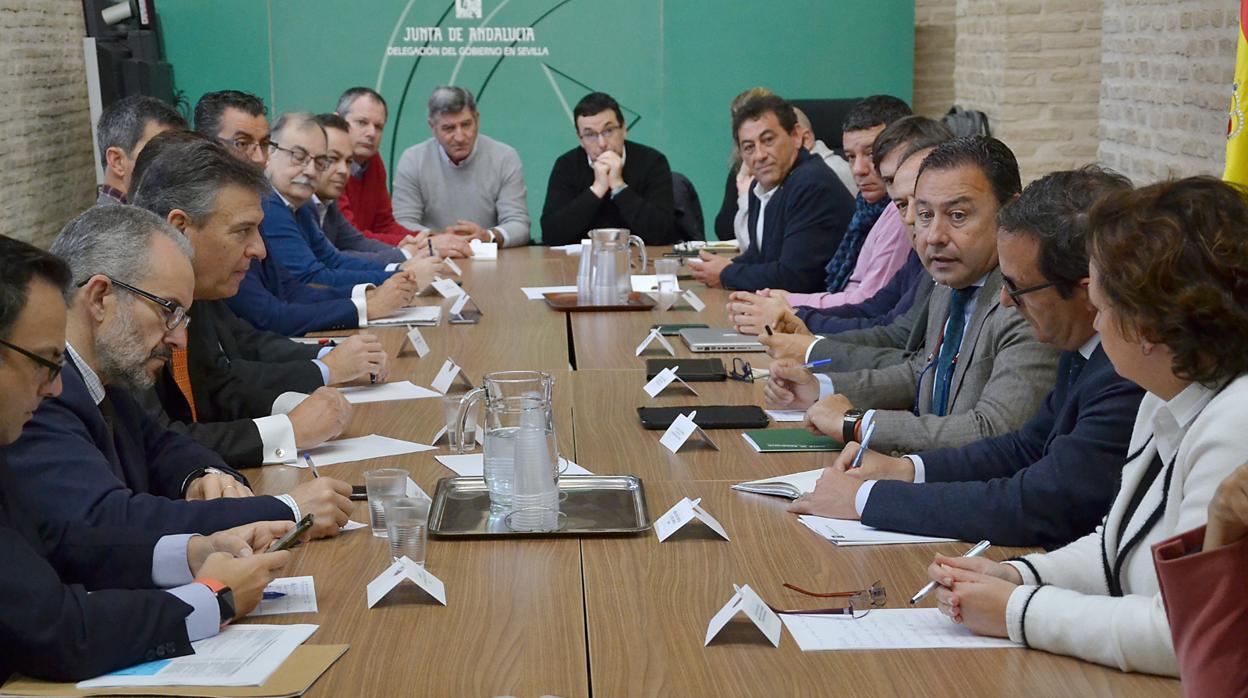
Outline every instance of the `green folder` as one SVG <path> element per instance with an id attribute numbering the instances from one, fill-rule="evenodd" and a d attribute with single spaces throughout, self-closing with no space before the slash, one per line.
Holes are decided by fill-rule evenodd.
<path id="1" fill-rule="evenodd" d="M 814 451 L 813 452 L 841 451 L 843 447 L 839 441 L 831 437 L 813 434 L 802 428 L 788 428 L 786 429 L 766 429 L 743 432 L 742 436 L 755 450 L 761 453 L 792 452 Z"/>

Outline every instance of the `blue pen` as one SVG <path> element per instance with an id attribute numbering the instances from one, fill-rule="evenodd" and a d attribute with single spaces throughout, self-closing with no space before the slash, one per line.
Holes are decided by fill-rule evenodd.
<path id="1" fill-rule="evenodd" d="M 850 469 L 859 468 L 863 457 L 868 448 L 869 444 L 875 429 L 876 424 L 873 420 L 868 426 L 860 445 L 860 449 L 851 463 Z"/>
<path id="2" fill-rule="evenodd" d="M 304 461 L 306 465 L 311 471 L 314 478 L 319 478 L 319 472 L 317 468 L 309 455 L 305 453 L 303 456 Z"/>
<path id="3" fill-rule="evenodd" d="M 832 359 L 824 359 L 808 362 L 801 365 L 805 368 L 810 369 L 831 363 Z"/>
<path id="4" fill-rule="evenodd" d="M 262 595 L 262 599 L 266 600 L 282 598 L 286 596 L 285 592 L 264 591 Z"/>
<path id="5" fill-rule="evenodd" d="M 432 244 L 431 238 L 428 238 L 427 241 L 429 253 L 429 256 L 432 257 L 434 256 L 434 250 Z"/>

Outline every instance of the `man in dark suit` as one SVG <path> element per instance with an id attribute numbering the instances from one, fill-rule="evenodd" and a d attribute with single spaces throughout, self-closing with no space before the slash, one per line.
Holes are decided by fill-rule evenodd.
<path id="1" fill-rule="evenodd" d="M 599 228 L 626 228 L 650 245 L 668 245 L 678 241 L 675 223 L 673 182 L 668 161 L 658 150 L 634 141 L 627 141 L 627 127 L 618 103 L 606 93 L 594 92 L 581 99 L 573 109 L 574 126 L 581 145 L 566 152 L 556 160 L 551 172 L 541 219 L 542 243 L 548 245 L 578 244 L 589 230 Z"/>
<path id="2" fill-rule="evenodd" d="M 1091 167 L 1081 170 L 1052 173 L 1030 184 L 1018 199 L 999 213 L 998 249 L 1004 282 L 1000 302 L 1016 309 L 1028 322 L 1038 339 L 1062 350 L 1055 386 L 1035 415 L 1020 430 L 953 449 L 930 450 L 896 459 L 868 450 L 859 469 L 844 470 L 859 448 L 855 443 L 847 448 L 836 465 L 826 470 L 814 493 L 795 502 L 793 511 L 858 519 L 874 527 L 969 540 L 987 539 L 1000 545 L 1059 547 L 1093 530 L 1106 514 L 1117 490 L 1143 390 L 1114 372 L 1093 325 L 1097 313 L 1088 298 L 1087 210 L 1101 194 L 1131 186 L 1123 176 Z"/>
<path id="3" fill-rule="evenodd" d="M 229 469 L 218 455 L 188 437 L 164 429 L 145 413 L 127 391 L 148 390 L 174 350 L 186 345 L 186 313 L 194 285 L 187 240 L 152 213 L 128 205 L 93 208 L 68 224 L 51 249 L 68 261 L 78 283 L 68 320 L 67 364 L 62 395 L 43 402 L 23 435 L 10 449 L 9 461 L 33 508 L 45 516 L 108 525 L 137 525 L 156 533 L 209 532 L 260 520 L 297 520 L 308 512 L 316 515 L 315 535 L 335 535 L 351 512 L 350 485 L 328 477 L 306 482 L 277 497 L 252 495 L 241 475 Z"/>
<path id="4" fill-rule="evenodd" d="M 825 268 L 837 248 L 854 213 L 854 199 L 824 161 L 800 146 L 801 136 L 793 106 L 781 98 L 770 95 L 749 100 L 733 114 L 733 130 L 743 162 L 749 165 L 755 179 L 749 198 L 748 227 L 753 241 L 746 252 L 731 260 L 705 252 L 691 263 L 694 279 L 710 286 L 752 291 L 767 288 L 781 288 L 804 294 L 825 290 Z"/>
<path id="5" fill-rule="evenodd" d="M 215 634 L 222 624 L 248 613 L 259 602 L 262 590 L 288 562 L 290 552 L 261 553 L 273 538 L 289 530 L 291 522 L 263 522 L 207 536 L 160 535 L 137 528 L 96 528 L 81 522 L 46 519 L 25 508 L 29 493 L 20 489 L 6 462 L 6 452 L 44 398 L 54 398 L 61 392 L 61 368 L 64 358 L 66 313 L 64 299 L 72 275 L 61 259 L 21 242 L 0 235 L 0 345 L 0 464 L 0 603 L 0 684 L 14 673 L 50 680 L 78 681 L 141 662 L 191 654 L 191 642 Z"/>
<path id="6" fill-rule="evenodd" d="M 194 247 L 194 304 L 185 353 L 175 349 L 169 367 L 161 372 L 152 391 L 142 397 L 149 408 L 163 407 L 169 428 L 186 433 L 240 466 L 293 462 L 298 449 L 311 448 L 338 435 L 349 417 L 349 405 L 335 389 L 323 387 L 348 382 L 374 374 L 384 378 L 386 355 L 375 335 L 355 335 L 334 348 L 303 345 L 278 334 L 259 331 L 237 317 L 223 300 L 235 295 L 252 261 L 264 258 L 266 251 L 258 229 L 263 215 L 259 200 L 270 190 L 260 170 L 206 138 L 172 139 L 163 133 L 150 141 L 136 162 L 139 184 L 134 193 L 135 205 L 151 210 L 182 232 Z"/>
<path id="7" fill-rule="evenodd" d="M 1016 157 L 1002 142 L 988 137 L 957 138 L 942 144 L 923 160 L 916 183 L 916 248 L 937 284 L 928 299 L 925 325 L 915 327 L 907 347 L 920 347 L 903 362 L 879 368 L 854 371 L 814 374 L 790 359 L 773 362 L 766 394 L 769 402 L 791 408 L 808 407 L 808 418 L 814 427 L 845 442 L 861 439 L 870 424 L 876 427 L 873 444 L 896 451 L 959 446 L 1018 429 L 1039 407 L 1050 387 L 1059 352 L 1036 339 L 1024 317 L 999 301 L 1003 280 L 997 261 L 997 212 L 1017 197 L 1021 188 Z"/>

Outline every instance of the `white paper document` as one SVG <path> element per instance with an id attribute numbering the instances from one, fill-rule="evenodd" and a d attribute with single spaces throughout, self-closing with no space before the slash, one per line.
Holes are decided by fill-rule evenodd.
<path id="1" fill-rule="evenodd" d="M 429 398 L 434 397 L 440 397 L 440 394 L 407 381 L 397 381 L 372 385 L 348 386 L 339 389 L 345 399 L 352 404 L 361 404 L 375 402 Z"/>
<path id="2" fill-rule="evenodd" d="M 263 598 L 257 607 L 248 616 L 260 616 L 299 613 L 314 613 L 318 611 L 314 579 L 311 575 L 274 579 L 264 590 L 264 594 L 284 594 L 278 598 Z"/>
<path id="3" fill-rule="evenodd" d="M 786 614 L 779 616 L 802 651 L 944 648 L 978 649 L 999 648 L 1021 648 L 1022 645 L 1003 638 L 977 636 L 964 626 L 956 624 L 933 608 L 918 609 L 873 609 L 866 616 L 856 619 L 844 615 L 831 616 Z"/>
<path id="4" fill-rule="evenodd" d="M 344 336 L 336 337 L 290 337 L 291 341 L 309 345 L 327 345 L 330 343 L 338 344 L 348 338 Z"/>
<path id="5" fill-rule="evenodd" d="M 341 463 L 393 456 L 430 450 L 435 447 L 373 434 L 368 436 L 331 441 L 313 449 L 309 449 L 305 453 L 313 458 L 318 467 Z M 302 468 L 307 467 L 302 459 L 290 465 Z"/>
<path id="6" fill-rule="evenodd" d="M 368 607 L 372 608 L 383 598 L 403 581 L 411 581 L 444 606 L 447 604 L 444 583 L 425 569 L 422 565 L 418 565 L 407 557 L 401 557 L 366 586 Z"/>
<path id="7" fill-rule="evenodd" d="M 218 635 L 193 642 L 194 654 L 175 658 L 145 663 L 78 683 L 79 690 L 110 687 L 171 686 L 261 686 L 296 648 L 315 632 L 317 625 L 264 625 L 229 625 Z"/>
<path id="8" fill-rule="evenodd" d="M 882 530 L 863 525 L 860 521 L 837 519 L 811 515 L 799 515 L 799 520 L 815 533 L 839 546 L 896 544 L 950 542 L 958 539 L 923 536 Z"/>
<path id="9" fill-rule="evenodd" d="M 484 456 L 480 453 L 457 455 L 439 455 L 434 458 L 440 463 L 462 477 L 483 477 Z M 591 475 L 594 474 L 575 463 L 561 457 L 559 461 L 562 475 Z"/>
<path id="10" fill-rule="evenodd" d="M 521 287 L 527 299 L 532 300 L 544 300 L 544 294 L 551 293 L 573 293 L 577 292 L 577 286 L 558 286 L 536 287 Z"/>
<path id="11" fill-rule="evenodd" d="M 472 259 L 482 261 L 497 259 L 499 245 L 495 242 L 483 242 L 474 238 L 469 244 L 473 252 Z"/>
<path id="12" fill-rule="evenodd" d="M 390 316 L 369 321 L 369 326 L 409 325 L 437 326 L 441 317 L 441 306 L 413 306 L 400 309 Z"/>
<path id="13" fill-rule="evenodd" d="M 784 422 L 802 422 L 805 420 L 806 410 L 795 409 L 793 410 L 765 410 L 766 414 L 774 421 L 779 423 Z"/>
<path id="14" fill-rule="evenodd" d="M 779 496 L 794 499 L 814 491 L 816 484 L 824 472 L 822 468 L 793 474 L 740 483 L 732 485 L 732 489 L 740 491 Z"/>

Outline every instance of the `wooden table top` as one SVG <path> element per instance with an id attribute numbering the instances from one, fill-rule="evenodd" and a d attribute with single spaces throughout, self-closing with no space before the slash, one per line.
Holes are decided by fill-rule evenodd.
<path id="1" fill-rule="evenodd" d="M 643 479 L 650 515 L 656 518 L 683 496 L 695 497 L 724 524 L 732 540 L 724 542 L 696 523 L 660 545 L 651 531 L 638 536 L 602 538 L 430 539 L 427 568 L 447 584 L 446 608 L 411 587 L 399 588 L 376 608 L 367 610 L 364 586 L 389 564 L 386 543 L 363 529 L 299 547 L 286 576 L 314 575 L 318 589 L 318 614 L 262 617 L 251 622 L 321 624 L 312 643 L 348 643 L 352 647 L 313 687 L 309 695 L 545 696 L 700 696 L 881 695 L 1176 696 L 1178 681 L 1130 674 L 1032 650 L 933 650 L 802 653 L 786 630 L 777 649 L 743 620 L 734 620 L 708 648 L 702 645 L 708 621 L 732 594 L 732 583 L 748 583 L 773 605 L 804 603 L 780 585 L 784 582 L 826 590 L 856 589 L 879 579 L 889 592 L 888 607 L 897 608 L 924 582 L 923 571 L 934 553 L 962 552 L 964 544 L 838 548 L 814 535 L 784 510 L 787 500 L 732 491 L 731 482 L 808 470 L 830 464 L 837 454 L 756 454 L 735 430 L 712 430 L 721 451 L 695 449 L 672 455 L 657 442 L 662 432 L 642 429 L 635 411 L 641 405 L 760 404 L 761 384 L 695 382 L 699 397 L 671 390 L 652 400 L 642 392 L 644 361 L 632 352 L 654 323 L 691 322 L 726 327 L 725 292 L 682 281 L 708 304 L 704 311 L 562 313 L 524 297 L 521 286 L 574 285 L 577 259 L 541 247 L 501 250 L 497 262 L 462 261 L 464 286 L 485 313 L 480 325 L 421 328 L 433 352 L 421 360 L 404 344 L 403 328 L 376 328 L 392 357 L 391 377 L 428 385 L 448 355 L 476 382 L 493 370 L 546 370 L 556 377 L 556 422 L 560 453 L 598 474 L 632 473 Z M 344 437 L 375 433 L 427 444 L 444 420 L 439 399 L 357 405 Z M 402 467 L 431 495 L 439 479 L 455 475 L 433 459 L 440 450 L 324 467 L 324 473 L 359 485 L 369 467 Z M 248 472 L 258 492 L 283 493 L 309 476 L 294 467 L 272 466 Z M 367 503 L 358 501 L 353 519 L 367 523 Z M 768 362 L 763 354 L 744 354 L 759 368 Z M 991 549 L 997 559 L 1019 551 Z M 678 356 L 692 356 L 677 339 Z"/>

